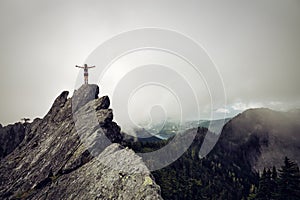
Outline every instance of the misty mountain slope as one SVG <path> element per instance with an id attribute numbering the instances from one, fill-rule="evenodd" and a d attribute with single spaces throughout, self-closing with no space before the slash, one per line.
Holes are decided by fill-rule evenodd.
<path id="1" fill-rule="evenodd" d="M 282 165 L 285 156 L 289 157 L 299 163 L 299 112 L 279 112 L 266 109 L 250 109 L 236 116 L 225 125 L 220 137 L 212 151 L 206 157 L 199 157 L 199 152 L 206 135 L 208 144 L 216 140 L 218 136 L 209 132 L 206 128 L 190 129 L 186 131 L 186 133 L 198 131 L 195 139 L 189 148 L 180 158 L 170 165 L 163 169 L 157 170 L 153 174 L 157 182 L 161 187 L 163 199 L 247 199 L 253 188 L 258 187 L 259 181 L 258 169 L 261 173 L 264 167 L 270 168 L 274 165 L 279 169 Z M 151 149 L 157 149 L 156 144 L 134 144 L 142 151 Z"/>
<path id="2" fill-rule="evenodd" d="M 261 170 L 265 167 L 270 167 L 274 166 L 279 167 L 285 156 L 300 163 L 300 112 L 283 112 L 275 111 L 268 109 L 263 108 L 259 109 L 250 109 L 238 115 L 228 122 L 224 127 L 218 145 L 223 152 L 232 153 L 236 154 L 238 158 L 246 161 L 255 169 Z"/>
<path id="3" fill-rule="evenodd" d="M 234 199 L 238 200 L 247 198 L 251 185 L 257 183 L 257 174 L 253 172 L 247 167 L 244 168 L 244 163 L 236 161 L 233 159 L 234 154 L 226 154 L 216 148 L 205 157 L 201 157 L 199 153 L 205 139 L 212 146 L 218 135 L 210 132 L 207 128 L 201 127 L 187 130 L 184 134 L 197 133 L 192 143 L 186 152 L 177 160 L 165 168 L 153 172 L 156 182 L 160 185 L 163 199 L 176 199 L 180 200 L 201 199 Z M 141 145 L 142 149 L 151 147 L 150 144 Z"/>
<path id="4" fill-rule="evenodd" d="M 131 135 L 127 134 L 129 133 L 122 132 L 124 142 L 128 143 L 129 142 L 136 142 L 138 141 L 144 143 L 149 142 L 151 143 L 156 142 L 161 142 L 159 141 L 163 140 L 155 135 L 153 135 L 147 130 L 142 128 L 139 128 L 132 130 Z"/>
<path id="5" fill-rule="evenodd" d="M 232 118 L 225 118 L 225 119 L 207 120 L 191 121 L 187 121 L 189 122 L 184 123 L 184 129 L 189 129 L 193 128 L 202 127 L 206 128 L 211 132 L 218 133 L 219 130 L 222 130 L 223 125 L 224 125 Z"/>
<path id="6" fill-rule="evenodd" d="M 35 119 L 32 123 L 27 125 L 24 139 L 14 151 L 1 160 L 0 167 L 0 199 L 160 199 L 160 189 L 152 179 L 149 171 L 141 160 L 132 150 L 126 149 L 115 143 L 111 144 L 104 139 L 108 138 L 112 142 L 120 142 L 122 139 L 119 126 L 113 121 L 113 116 L 112 111 L 109 107 L 109 101 L 108 97 L 104 97 L 98 98 L 99 89 L 97 85 L 85 85 L 74 92 L 73 98 L 67 98 L 69 92 L 64 92 L 58 97 L 57 97 L 50 110 L 43 119 Z M 92 115 L 96 116 L 97 122 L 90 119 Z"/>

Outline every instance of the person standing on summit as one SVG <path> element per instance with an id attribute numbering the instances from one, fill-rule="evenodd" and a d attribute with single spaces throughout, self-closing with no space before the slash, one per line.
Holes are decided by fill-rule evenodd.
<path id="1" fill-rule="evenodd" d="M 84 69 L 84 84 L 88 84 L 88 69 L 96 67 L 94 66 L 89 66 L 86 64 L 83 65 L 85 66 L 76 66 L 78 65 L 74 66 L 82 69 Z"/>

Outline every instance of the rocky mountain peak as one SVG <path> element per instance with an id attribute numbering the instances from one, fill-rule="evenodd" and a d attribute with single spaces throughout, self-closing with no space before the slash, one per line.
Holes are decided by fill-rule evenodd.
<path id="1" fill-rule="evenodd" d="M 113 120 L 113 111 L 109 108 L 110 102 L 107 96 L 98 98 L 100 88 L 96 85 L 84 85 L 74 92 L 73 97 L 69 98 L 67 91 L 61 93 L 55 100 L 50 110 L 43 119 L 36 119 L 27 125 L 17 124 L 0 129 L 8 129 L 23 134 L 20 142 L 16 142 L 12 151 L 7 153 L 1 161 L 0 166 L 0 199 L 160 199 L 160 188 L 155 183 L 149 171 L 141 159 L 132 150 L 126 149 L 116 143 L 122 141 L 122 137 L 119 126 Z"/>
<path id="2" fill-rule="evenodd" d="M 99 92 L 99 88 L 98 85 L 90 84 L 84 84 L 86 85 L 82 85 L 79 89 L 74 91 L 74 93 L 72 103 L 72 108 L 73 112 L 75 112 L 81 107 L 92 100 L 97 99 L 98 99 Z"/>

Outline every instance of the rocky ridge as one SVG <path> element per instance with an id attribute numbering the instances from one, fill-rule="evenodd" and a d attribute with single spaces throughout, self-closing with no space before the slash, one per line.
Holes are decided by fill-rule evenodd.
<path id="1" fill-rule="evenodd" d="M 55 100 L 50 110 L 43 119 L 36 119 L 25 127 L 21 124 L 17 126 L 24 127 L 24 137 L 14 150 L 2 159 L 0 165 L 0 199 L 161 199 L 159 186 L 154 181 L 151 174 L 139 156 L 132 151 L 118 144 L 122 139 L 119 126 L 113 121 L 113 114 L 109 106 L 109 97 L 98 98 L 99 90 L 98 85 L 85 85 L 74 92 L 73 98 L 68 98 L 68 92 L 63 92 Z M 96 116 L 96 120 L 90 120 L 90 116 Z"/>

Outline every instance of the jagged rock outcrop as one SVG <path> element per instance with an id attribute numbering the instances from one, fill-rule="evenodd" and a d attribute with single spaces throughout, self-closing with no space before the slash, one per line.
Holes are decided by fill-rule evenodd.
<path id="1" fill-rule="evenodd" d="M 25 136 L 25 125 L 24 125 L 20 123 L 16 123 L 16 124 L 5 126 L 7 127 L 2 127 L 1 123 L 0 126 L 0 160 L 4 157 L 10 153 L 21 143 Z"/>
<path id="2" fill-rule="evenodd" d="M 109 101 L 108 97 L 104 97 L 98 98 L 99 88 L 95 85 L 85 85 L 74 92 L 73 98 L 68 98 L 68 92 L 63 92 L 56 99 L 47 115 L 42 119 L 36 119 L 31 123 L 27 125 L 24 138 L 17 148 L 4 158 L 0 164 L 0 199 L 161 199 L 159 186 L 155 184 L 149 171 L 140 158 L 132 150 L 124 149 L 118 144 L 122 139 L 120 132 L 120 127 L 113 121 L 113 114 L 111 109 L 109 109 Z"/>
<path id="3" fill-rule="evenodd" d="M 97 99 L 98 97 L 99 91 L 99 87 L 96 85 L 82 85 L 79 89 L 74 91 L 74 95 L 72 101 L 72 108 L 75 113 L 80 107 L 81 107 L 92 100 Z"/>
<path id="4" fill-rule="evenodd" d="M 300 156 L 299 152 L 300 148 L 300 112 L 280 112 L 264 108 L 258 109 L 250 109 L 236 116 L 225 125 L 217 147 L 225 153 L 235 156 L 237 160 L 244 161 L 244 163 L 249 163 L 253 169 L 262 171 L 264 167 L 270 168 L 273 166 L 280 167 L 285 156 L 300 163 Z"/>

